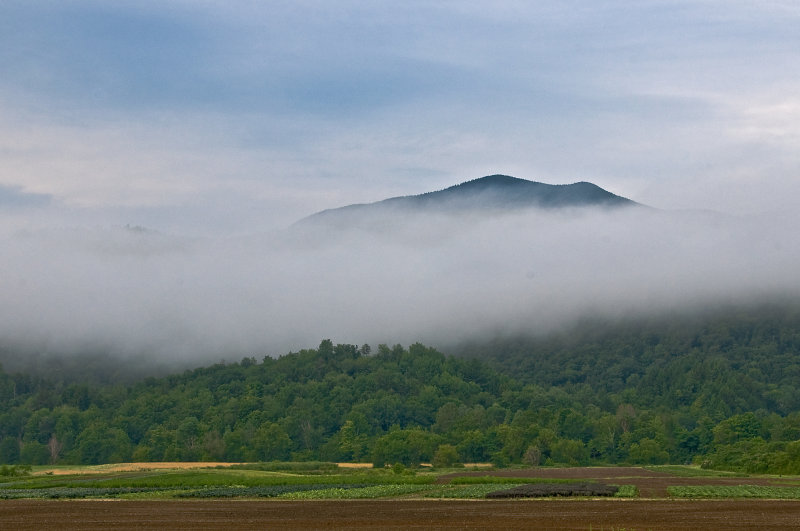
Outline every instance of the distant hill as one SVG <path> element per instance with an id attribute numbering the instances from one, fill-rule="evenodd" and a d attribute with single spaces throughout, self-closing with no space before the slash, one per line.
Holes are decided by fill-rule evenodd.
<path id="1" fill-rule="evenodd" d="M 139 461 L 227 461 L 232 462 L 303 461 L 395 463 L 416 466 L 448 451 L 453 462 L 534 465 L 605 466 L 615 464 L 642 465 L 695 463 L 707 468 L 755 473 L 800 475 L 800 306 L 787 302 L 657 316 L 625 322 L 593 320 L 546 337 L 501 338 L 454 348 L 451 356 L 418 343 L 408 346 L 335 344 L 323 339 L 317 349 L 305 349 L 276 358 L 245 357 L 239 363 L 221 363 L 123 385 L 113 377 L 105 384 L 68 381 L 58 370 L 50 372 L 57 380 L 0 370 L 0 464 L 94 464 Z M 128 378 L 123 364 L 117 374 Z"/>
<path id="2" fill-rule="evenodd" d="M 416 195 L 396 197 L 368 204 L 355 204 L 322 211 L 300 220 L 295 226 L 324 225 L 340 228 L 357 225 L 359 220 L 367 216 L 379 218 L 388 215 L 416 213 L 441 214 L 452 214 L 477 212 L 498 213 L 532 208 L 545 209 L 588 207 L 618 208 L 639 205 L 632 200 L 613 194 L 594 184 L 587 182 L 580 182 L 564 185 L 554 185 L 517 178 L 505 175 L 491 175 L 459 184 L 442 190 Z"/>

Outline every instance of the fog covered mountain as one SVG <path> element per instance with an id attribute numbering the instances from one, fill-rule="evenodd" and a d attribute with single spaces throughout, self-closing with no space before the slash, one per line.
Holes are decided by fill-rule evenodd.
<path id="1" fill-rule="evenodd" d="M 594 207 L 615 208 L 641 206 L 632 200 L 613 194 L 594 184 L 587 182 L 580 182 L 564 185 L 554 185 L 497 174 L 468 181 L 442 190 L 416 195 L 395 197 L 372 203 L 351 205 L 321 211 L 299 221 L 294 227 L 327 226 L 337 228 L 347 228 L 362 227 L 366 225 L 379 226 L 400 216 L 423 214 L 427 215 L 436 214 L 452 215 L 482 213 L 497 214 L 532 209 L 552 209 Z"/>

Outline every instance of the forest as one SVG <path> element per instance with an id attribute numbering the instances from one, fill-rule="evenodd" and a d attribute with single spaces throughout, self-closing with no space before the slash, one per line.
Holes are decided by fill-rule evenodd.
<path id="1" fill-rule="evenodd" d="M 93 464 L 133 461 L 318 461 L 447 466 L 488 462 L 501 466 L 694 463 L 709 468 L 758 473 L 800 473 L 800 312 L 796 306 L 777 304 L 610 322 L 586 321 L 573 328 L 543 337 L 501 337 L 439 350 L 418 343 L 407 346 L 336 344 L 326 338 L 317 347 L 274 357 L 247 357 L 163 376 L 148 376 L 133 382 L 58 378 L 51 374 L 0 371 L 0 464 Z"/>

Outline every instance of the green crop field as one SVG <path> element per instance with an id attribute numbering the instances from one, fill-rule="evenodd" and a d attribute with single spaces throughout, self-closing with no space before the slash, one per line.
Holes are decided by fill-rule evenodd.
<path id="1" fill-rule="evenodd" d="M 643 488 L 647 497 L 653 498 L 653 485 L 660 485 L 661 492 L 654 497 L 689 498 L 716 498 L 800 499 L 798 477 L 749 476 L 746 485 L 727 485 L 731 478 L 715 472 L 707 476 L 690 467 L 656 467 L 657 471 L 668 471 L 684 486 L 664 486 L 664 476 L 652 478 L 622 467 L 614 480 L 608 480 L 614 469 L 606 468 L 544 469 L 486 471 L 474 476 L 454 476 L 454 469 L 390 467 L 374 469 L 341 468 L 332 463 L 296 466 L 289 463 L 257 463 L 232 467 L 212 466 L 206 468 L 178 469 L 165 467 L 165 465 L 122 470 L 109 467 L 81 467 L 70 469 L 10 469 L 0 479 L 0 499 L 285 499 L 294 500 L 411 498 L 422 499 L 481 499 L 494 497 L 498 491 L 516 490 L 538 496 L 596 496 L 585 487 L 608 485 L 618 490 L 601 495 L 635 499 Z M 538 477 L 544 475 L 564 475 L 560 478 Z"/>
<path id="2" fill-rule="evenodd" d="M 466 485 L 460 485 L 444 486 L 434 490 L 429 491 L 425 493 L 425 497 L 432 498 L 461 499 L 480 499 L 485 497 L 488 493 L 523 484 L 518 479 L 516 483 L 489 483 Z"/>
<path id="3" fill-rule="evenodd" d="M 749 498 L 772 499 L 800 499 L 800 487 L 787 487 L 752 485 L 700 485 L 696 486 L 676 486 L 668 487 L 669 496 L 684 498 Z"/>

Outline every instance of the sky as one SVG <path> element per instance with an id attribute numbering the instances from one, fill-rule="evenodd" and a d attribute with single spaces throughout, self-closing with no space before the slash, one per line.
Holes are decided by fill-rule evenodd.
<path id="1" fill-rule="evenodd" d="M 642 288 L 620 296 L 633 306 L 705 289 L 720 296 L 734 285 L 757 291 L 768 287 L 753 278 L 771 275 L 769 290 L 780 291 L 799 259 L 791 228 L 800 191 L 800 7 L 793 1 L 694 0 L 525 2 L 521 1 L 374 1 L 4 0 L 0 5 L 0 211 L 3 268 L 0 339 L 35 335 L 48 344 L 126 343 L 125 350 L 182 351 L 240 344 L 243 351 L 313 346 L 324 336 L 356 343 L 382 326 L 387 341 L 434 337 L 433 330 L 463 331 L 457 320 L 440 322 L 418 306 L 485 324 L 483 311 L 467 317 L 453 309 L 495 300 L 499 323 L 513 314 L 532 319 L 577 314 L 627 285 Z M 693 217 L 696 224 L 640 222 L 644 231 L 632 235 L 617 217 L 595 225 L 627 236 L 615 254 L 584 240 L 585 230 L 563 220 L 535 220 L 578 244 L 565 249 L 541 234 L 527 246 L 551 245 L 549 262 L 536 253 L 519 255 L 522 220 L 506 221 L 499 241 L 484 224 L 448 238 L 444 245 L 349 241 L 364 268 L 352 268 L 352 254 L 339 247 L 313 250 L 282 247 L 268 236 L 321 209 L 436 190 L 496 172 L 553 184 L 588 181 L 630 199 L 668 211 L 708 211 L 756 220 L 748 226 Z M 516 301 L 522 279 L 540 278 L 540 269 L 555 275 L 536 303 Z M 347 299 L 360 325 L 313 305 L 333 307 Z M 608 282 L 597 292 L 590 264 L 598 257 Z M 474 239 L 495 244 L 496 259 L 474 251 Z M 640 253 L 656 238 L 667 242 L 651 249 L 662 267 Z M 566 301 L 558 311 L 545 312 L 541 300 Z M 379 291 L 401 275 L 406 289 Z M 763 262 L 752 257 L 754 247 L 771 256 Z M 709 248 L 717 250 L 715 261 L 701 258 Z M 374 300 L 393 311 L 376 314 Z M 464 300 L 464 285 L 480 286 Z"/>
<path id="2" fill-rule="evenodd" d="M 0 12 L 0 209 L 14 211 L 15 225 L 26 226 L 53 219 L 81 225 L 139 225 L 179 233 L 250 233 L 284 226 L 321 209 L 434 190 L 497 172 L 549 183 L 591 181 L 618 194 L 661 208 L 756 212 L 793 208 L 800 189 L 800 77 L 800 7 L 792 1 L 633 1 L 497 2 L 253 1 L 4 0 Z"/>

